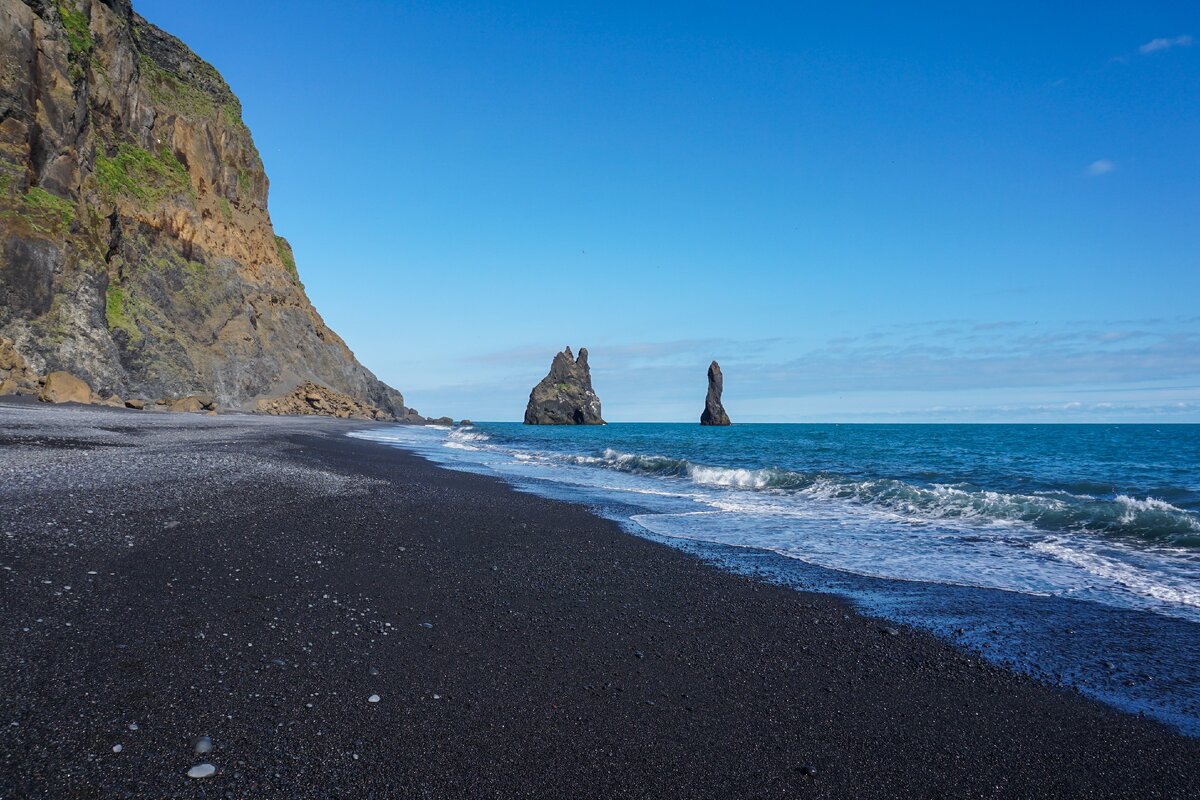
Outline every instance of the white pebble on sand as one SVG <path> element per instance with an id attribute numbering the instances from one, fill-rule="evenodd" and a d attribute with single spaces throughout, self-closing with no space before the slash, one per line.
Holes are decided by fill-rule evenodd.
<path id="1" fill-rule="evenodd" d="M 208 778 L 215 774 L 216 770 L 214 765 L 206 763 L 202 763 L 193 767 L 188 771 L 187 776 L 191 778 Z"/>
<path id="2" fill-rule="evenodd" d="M 122 744 L 117 744 L 113 746 L 112 750 L 114 753 L 118 753 L 122 752 L 123 748 Z"/>
<path id="3" fill-rule="evenodd" d="M 368 698 L 368 702 L 372 703 L 376 703 L 380 702 L 380 695 L 374 694 Z"/>

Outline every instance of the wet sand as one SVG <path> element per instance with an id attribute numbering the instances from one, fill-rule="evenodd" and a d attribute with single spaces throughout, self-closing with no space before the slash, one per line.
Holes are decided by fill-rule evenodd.
<path id="1" fill-rule="evenodd" d="M 0 411 L 0 798 L 314 797 L 685 797 L 689 798 L 812 797 L 1193 797 L 1200 793 L 1200 740 L 993 666 L 931 636 L 857 615 L 837 597 L 795 591 L 723 572 L 682 552 L 628 534 L 582 507 L 521 494 L 492 478 L 447 471 L 403 451 L 343 436 L 360 424 L 328 420 L 171 415 L 3 403 Z M 209 779 L 186 777 L 201 762 L 216 766 Z M 212 753 L 192 752 L 198 736 L 212 737 Z"/>

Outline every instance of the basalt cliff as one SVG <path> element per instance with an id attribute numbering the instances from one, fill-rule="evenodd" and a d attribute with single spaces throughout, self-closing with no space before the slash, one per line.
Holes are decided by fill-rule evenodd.
<path id="1" fill-rule="evenodd" d="M 415 418 L 399 394 L 359 363 L 340 337 L 327 327 L 306 296 L 289 243 L 274 231 L 268 211 L 268 179 L 237 99 L 219 73 L 180 42 L 136 14 L 128 0 L 0 0 L 0 339 L 8 339 L 32 376 L 65 371 L 84 380 L 96 395 L 165 400 L 210 395 L 220 407 L 265 410 L 271 399 L 325 392 L 385 417 Z"/>
<path id="2" fill-rule="evenodd" d="M 554 357 L 549 373 L 532 389 L 524 418 L 525 424 L 553 425 L 603 425 L 600 400 L 593 390 L 587 348 L 581 348 L 577 359 L 569 346 Z"/>

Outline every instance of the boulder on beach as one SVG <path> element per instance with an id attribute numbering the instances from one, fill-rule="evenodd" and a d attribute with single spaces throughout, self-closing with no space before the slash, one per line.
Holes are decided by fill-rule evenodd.
<path id="1" fill-rule="evenodd" d="M 393 418 L 390 413 L 362 402 L 348 395 L 312 382 L 304 382 L 285 395 L 277 397 L 260 399 L 256 407 L 256 412 L 273 415 L 309 415 L 326 416 L 345 419 L 383 420 Z"/>
<path id="2" fill-rule="evenodd" d="M 713 360 L 708 370 L 708 388 L 706 398 L 705 407 L 700 419 L 700 424 L 706 426 L 730 426 L 731 422 L 722 404 L 723 382 L 723 375 L 718 362 Z"/>
<path id="3" fill-rule="evenodd" d="M 184 397 L 171 402 L 168 409 L 173 412 L 195 413 L 202 411 L 209 411 L 215 409 L 215 401 L 213 397 L 205 395 L 191 395 L 193 396 Z"/>
<path id="4" fill-rule="evenodd" d="M 548 374 L 531 392 L 524 420 L 525 424 L 550 425 L 591 425 L 606 424 L 601 415 L 601 402 L 592 387 L 587 348 L 581 348 L 577 359 L 569 346 L 555 356 Z"/>
<path id="5" fill-rule="evenodd" d="M 92 402 L 93 394 L 87 383 L 75 376 L 65 371 L 55 371 L 46 376 L 45 382 L 39 395 L 41 401 L 55 404 L 70 403 L 88 404 Z"/>
<path id="6" fill-rule="evenodd" d="M 0 336 L 0 396 L 38 394 L 42 378 L 34 372 L 11 340 Z"/>

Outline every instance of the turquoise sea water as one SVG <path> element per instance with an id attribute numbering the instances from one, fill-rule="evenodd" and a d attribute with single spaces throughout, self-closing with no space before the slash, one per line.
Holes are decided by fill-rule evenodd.
<path id="1" fill-rule="evenodd" d="M 1200 426 L 1096 425 L 741 425 L 721 429 L 679 424 L 613 424 L 601 427 L 536 427 L 496 423 L 456 429 L 391 427 L 360 435 L 408 447 L 451 467 L 499 475 L 525 490 L 587 503 L 632 530 L 690 550 L 732 569 L 753 572 L 791 585 L 840 592 L 881 615 L 945 634 L 1013 666 L 1066 683 L 1130 710 L 1149 713 L 1192 733 L 1200 733 Z"/>

